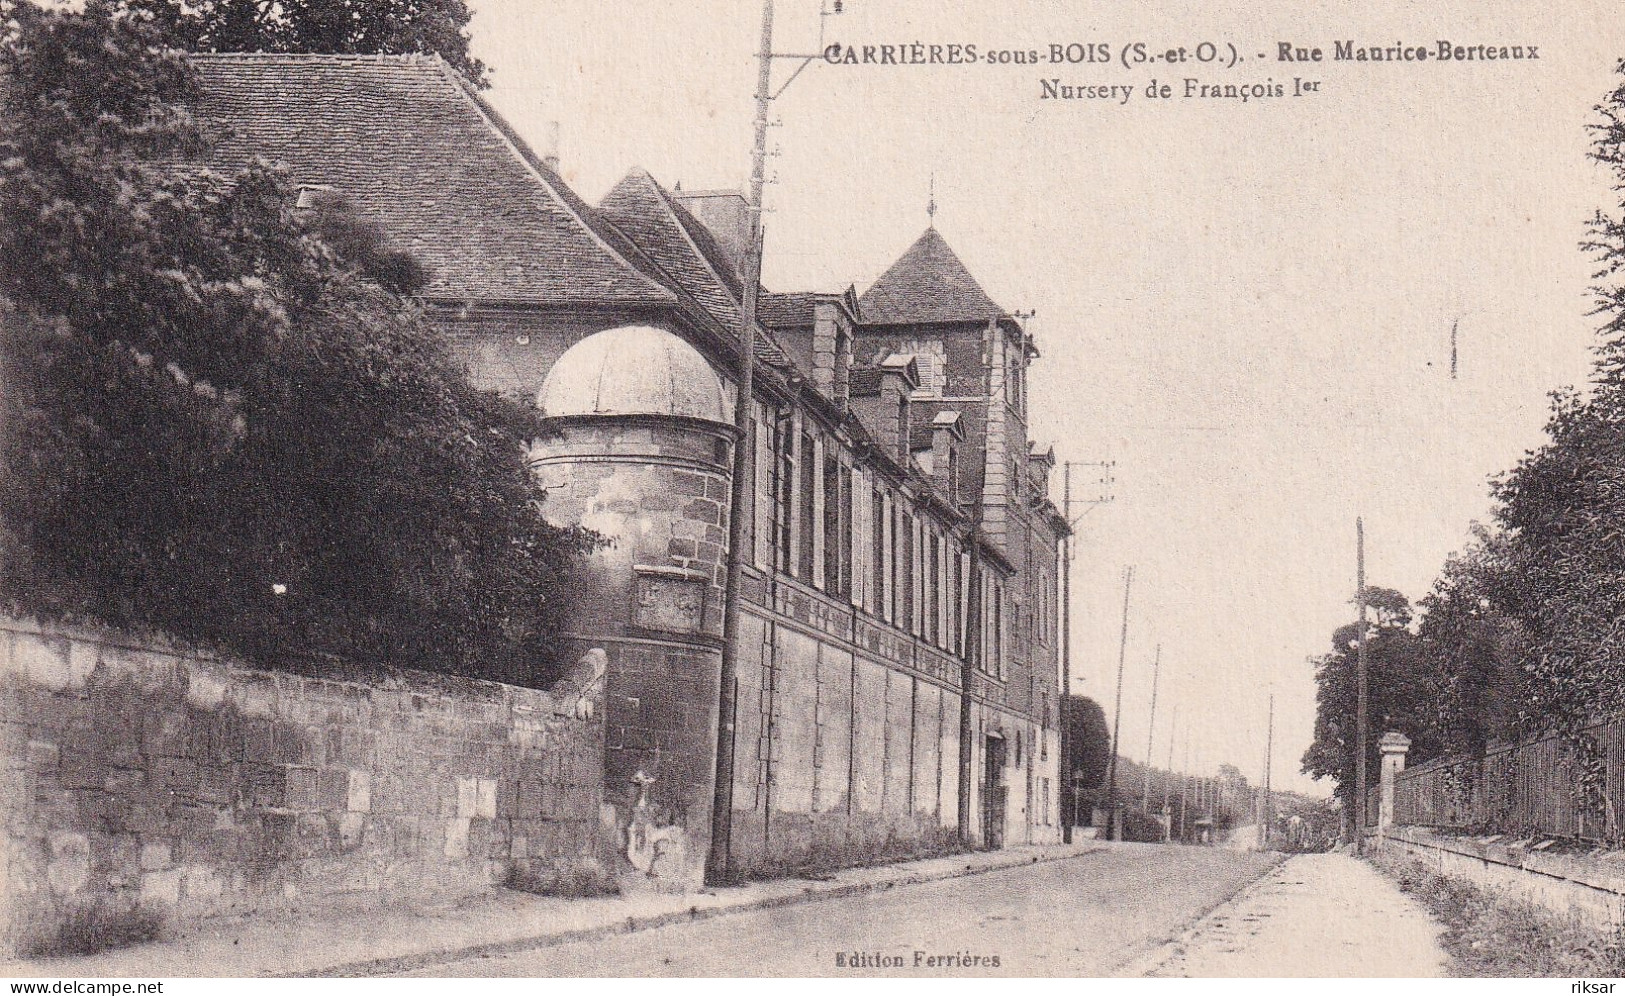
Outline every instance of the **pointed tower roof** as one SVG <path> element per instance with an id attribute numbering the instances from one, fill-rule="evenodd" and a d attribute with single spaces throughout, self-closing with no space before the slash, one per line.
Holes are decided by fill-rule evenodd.
<path id="1" fill-rule="evenodd" d="M 860 298 L 859 305 L 866 324 L 920 324 L 941 322 L 986 321 L 1003 317 L 1008 313 L 989 297 L 935 228 L 930 226 L 915 242 Z"/>

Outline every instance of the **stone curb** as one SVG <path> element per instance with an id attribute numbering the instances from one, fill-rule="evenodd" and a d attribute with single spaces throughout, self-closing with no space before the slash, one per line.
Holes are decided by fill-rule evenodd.
<path id="1" fill-rule="evenodd" d="M 1073 846 L 1077 849 L 1064 853 L 1042 854 L 1012 854 L 1010 860 L 992 861 L 984 865 L 968 864 L 938 871 L 919 869 L 883 879 L 835 884 L 814 883 L 798 892 L 770 895 L 736 902 L 628 917 L 624 920 L 584 928 L 487 943 L 472 944 L 399 956 L 348 962 L 277 977 L 358 977 L 405 971 L 450 960 L 531 950 L 643 931 L 679 923 L 696 922 L 726 915 L 848 897 L 905 886 L 975 876 L 981 874 L 1066 860 L 1111 849 L 1106 844 Z"/>

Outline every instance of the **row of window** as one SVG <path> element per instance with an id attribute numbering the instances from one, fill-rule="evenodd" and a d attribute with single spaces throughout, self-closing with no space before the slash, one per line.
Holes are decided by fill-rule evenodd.
<path id="1" fill-rule="evenodd" d="M 932 516 L 923 514 L 882 476 L 855 464 L 847 450 L 796 411 L 780 412 L 758 403 L 754 425 L 756 542 L 754 558 L 759 569 L 786 573 L 951 653 L 965 655 L 970 606 L 970 558 L 953 532 Z M 1008 642 L 1005 582 L 996 573 L 982 567 L 981 667 L 1002 680 Z"/>

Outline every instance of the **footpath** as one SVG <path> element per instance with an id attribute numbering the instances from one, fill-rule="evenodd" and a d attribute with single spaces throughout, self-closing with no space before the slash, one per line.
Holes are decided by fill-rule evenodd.
<path id="1" fill-rule="evenodd" d="M 1104 844 L 1083 840 L 1074 844 L 1015 848 L 839 871 L 817 880 L 797 878 L 759 882 L 689 894 L 650 894 L 565 900 L 497 889 L 450 907 L 416 910 L 381 908 L 345 911 L 320 917 L 256 916 L 205 921 L 169 939 L 83 957 L 0 961 L 0 977 L 48 979 L 311 976 L 355 976 L 404 971 L 452 959 L 545 947 L 745 911 L 841 897 L 1074 857 L 1106 848 Z"/>
<path id="2" fill-rule="evenodd" d="M 1423 909 L 1371 866 L 1343 852 L 1296 855 L 1198 922 L 1181 937 L 1126 968 L 1122 974 L 1196 978 L 1241 977 L 1367 978 L 1372 977 L 1443 978 L 1447 958 L 1436 941 L 1441 929 Z"/>

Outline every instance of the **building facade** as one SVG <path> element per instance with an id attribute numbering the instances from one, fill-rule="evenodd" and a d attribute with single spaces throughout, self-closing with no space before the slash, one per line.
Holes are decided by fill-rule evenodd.
<path id="1" fill-rule="evenodd" d="M 963 835 L 984 847 L 1059 841 L 1057 552 L 1067 527 L 1047 494 L 1053 455 L 1032 445 L 1027 428 L 1027 368 L 1039 353 L 1019 319 L 989 298 L 933 226 L 867 291 L 762 295 L 750 427 L 742 437 L 734 423 L 735 376 L 745 361 L 739 343 L 744 200 L 731 192 L 669 190 L 635 169 L 596 205 L 588 205 L 453 71 L 433 57 L 197 56 L 206 95 L 201 113 L 230 127 L 214 154 L 223 167 L 261 156 L 283 165 L 302 188 L 335 191 L 429 269 L 423 304 L 480 385 L 538 402 L 555 432 L 531 451 L 550 519 L 587 525 L 611 541 L 593 557 L 572 608 L 569 651 L 606 653 L 604 819 L 625 844 L 623 874 L 662 887 L 696 887 L 704 878 L 719 750 L 734 758 L 729 864 L 742 873 L 762 874 L 942 851 Z M 742 587 L 733 735 L 719 744 L 717 714 L 730 520 L 744 515 L 750 543 Z M 739 446 L 755 455 L 745 508 L 730 499 Z"/>

